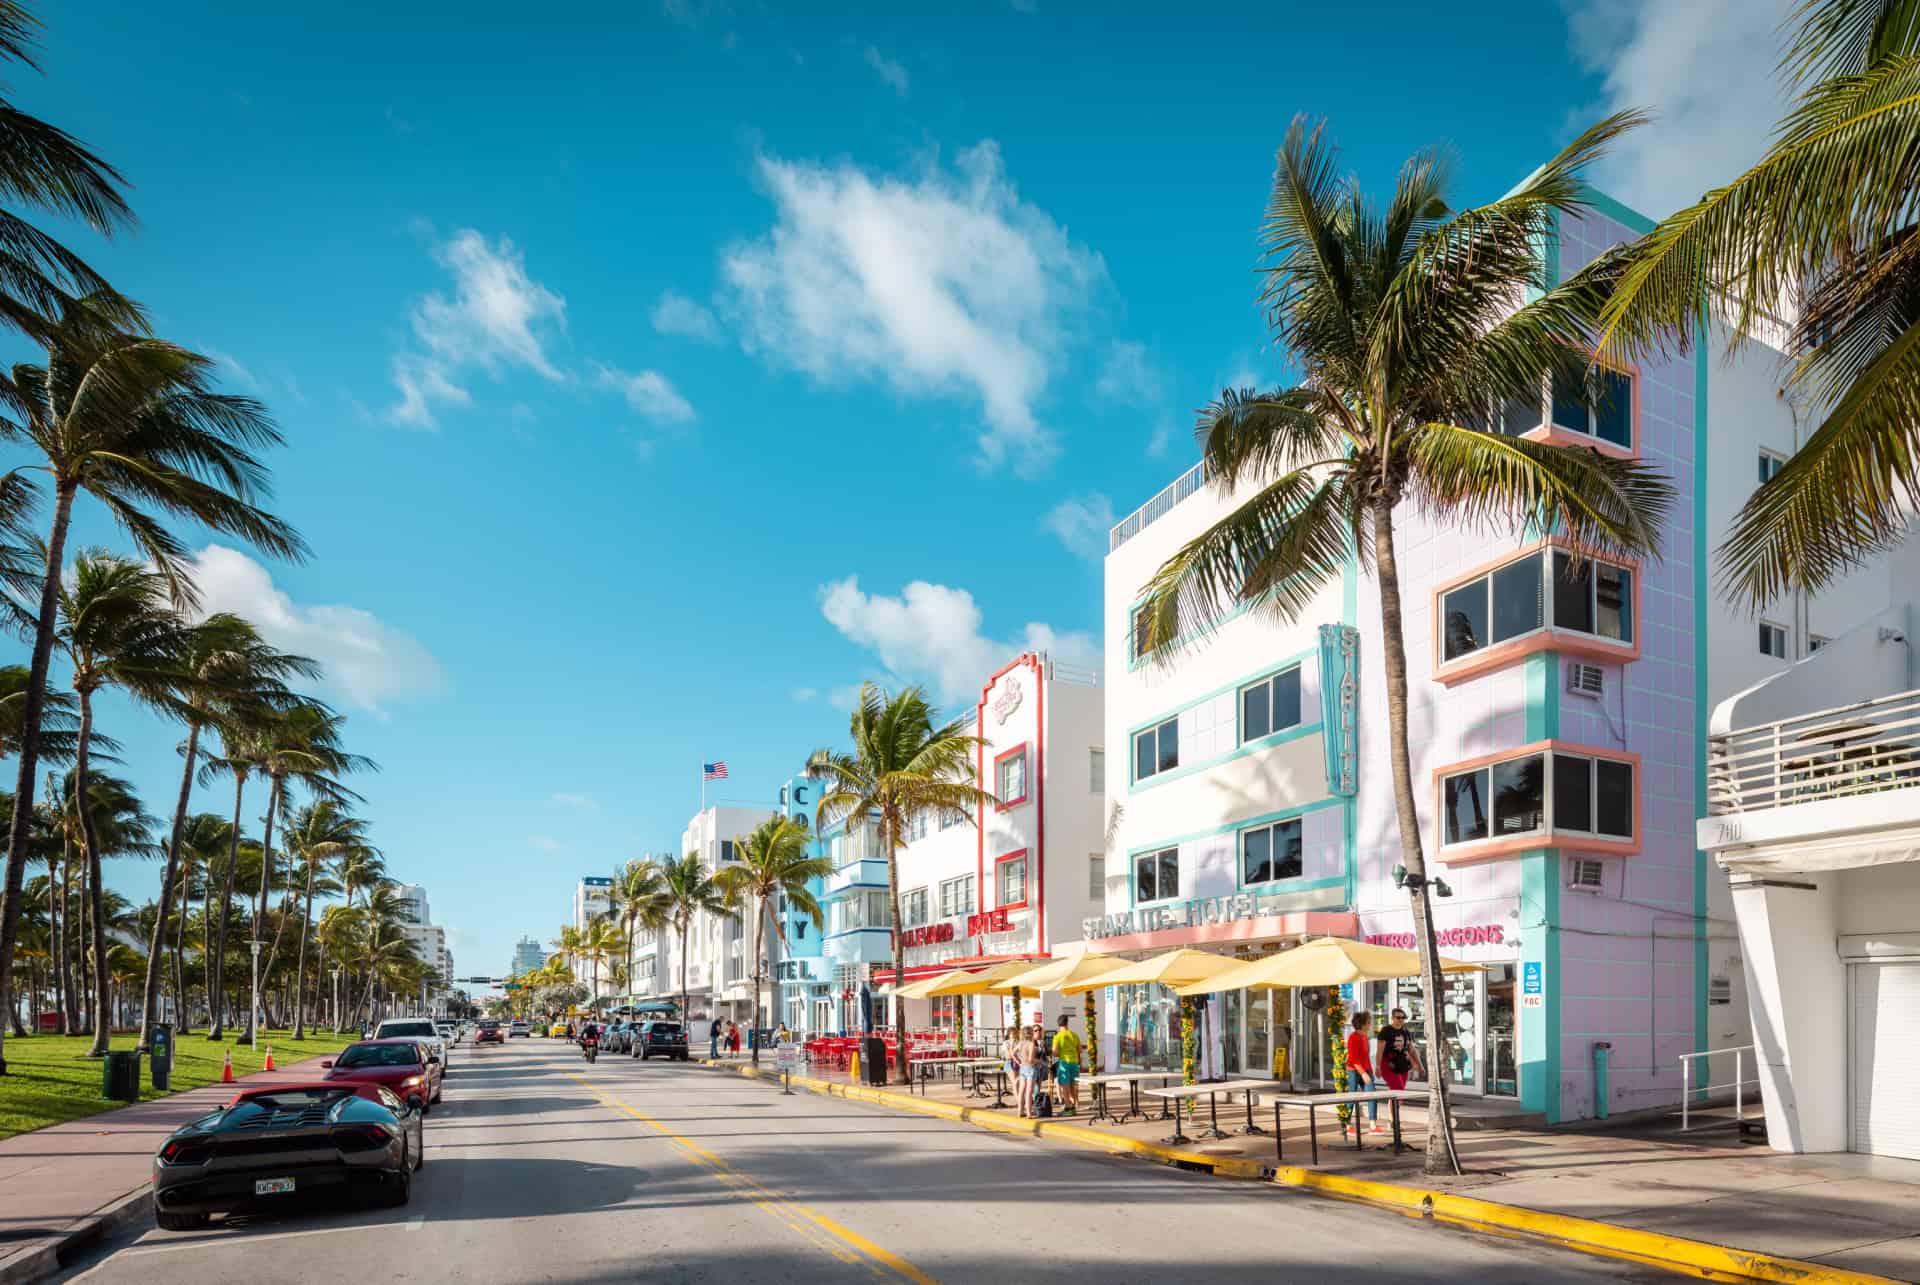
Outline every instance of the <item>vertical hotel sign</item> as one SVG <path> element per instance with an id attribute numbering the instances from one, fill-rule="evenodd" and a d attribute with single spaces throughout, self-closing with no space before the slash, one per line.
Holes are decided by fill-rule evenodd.
<path id="1" fill-rule="evenodd" d="M 1359 634 L 1355 628 L 1337 623 L 1319 626 L 1319 674 L 1326 773 L 1329 791 L 1340 796 L 1355 797 L 1358 784 L 1358 710 Z"/>

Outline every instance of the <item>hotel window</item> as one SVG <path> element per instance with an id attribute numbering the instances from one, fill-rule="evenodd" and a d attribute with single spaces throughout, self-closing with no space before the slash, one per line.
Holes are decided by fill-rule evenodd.
<path id="1" fill-rule="evenodd" d="M 998 805 L 1003 808 L 1008 807 L 1025 800 L 1027 796 L 1026 750 L 1024 746 L 995 760 L 995 768 Z"/>
<path id="2" fill-rule="evenodd" d="M 1133 858 L 1133 873 L 1136 904 L 1174 898 L 1179 895 L 1179 854 L 1177 848 L 1167 848 L 1154 852 L 1139 854 Z"/>
<path id="3" fill-rule="evenodd" d="M 1762 486 L 1779 473 L 1786 461 L 1783 457 L 1768 451 L 1761 451 L 1758 456 L 1758 481 Z"/>
<path id="4" fill-rule="evenodd" d="M 1295 819 L 1240 832 L 1242 882 L 1245 886 L 1299 877 L 1302 872 L 1302 823 Z"/>
<path id="5" fill-rule="evenodd" d="M 1301 680 L 1298 666 L 1283 671 L 1242 690 L 1240 695 L 1241 715 L 1240 740 L 1243 744 L 1299 724 L 1301 716 Z"/>
<path id="6" fill-rule="evenodd" d="M 944 881 L 940 884 L 940 913 L 942 918 L 949 918 L 972 913 L 975 906 L 973 874 Z"/>
<path id="7" fill-rule="evenodd" d="M 1136 782 L 1177 767 L 1179 763 L 1179 732 L 1177 716 L 1136 734 L 1134 740 L 1135 776 Z"/>
<path id="8" fill-rule="evenodd" d="M 719 859 L 721 863 L 727 863 L 734 860 L 734 844 L 732 840 L 724 839 L 719 841 Z"/>
<path id="9" fill-rule="evenodd" d="M 908 929 L 920 926 L 928 922 L 928 889 L 920 888 L 901 894 L 901 926 Z"/>
<path id="10" fill-rule="evenodd" d="M 1783 660 L 1788 657 L 1789 638 L 1788 631 L 1783 627 L 1762 621 L 1758 626 L 1759 649 L 1762 654 Z"/>
<path id="11" fill-rule="evenodd" d="M 1443 661 L 1450 661 L 1547 627 L 1628 643 L 1633 642 L 1632 570 L 1590 558 L 1578 563 L 1564 551 L 1543 549 L 1446 591 L 1441 599 Z"/>
<path id="12" fill-rule="evenodd" d="M 909 840 L 914 841 L 925 838 L 929 830 L 929 813 L 924 810 L 915 814 L 908 822 Z"/>
<path id="13" fill-rule="evenodd" d="M 966 823 L 966 813 L 956 809 L 950 809 L 940 812 L 940 830 L 945 830 Z"/>
<path id="14" fill-rule="evenodd" d="M 1557 751 L 1523 756 L 1448 776 L 1442 779 L 1443 845 L 1451 845 L 1555 831 L 1594 835 L 1611 839 L 1633 838 L 1634 769 L 1630 763 L 1598 757 Z"/>
<path id="15" fill-rule="evenodd" d="M 1089 857 L 1089 876 L 1088 895 L 1097 903 L 1103 902 L 1105 895 L 1105 874 L 1104 855 L 1092 853 Z"/>
<path id="16" fill-rule="evenodd" d="M 1105 776 L 1104 749 L 1090 749 L 1089 770 L 1090 792 L 1103 795 L 1105 788 Z"/>
<path id="17" fill-rule="evenodd" d="M 1026 876 L 1027 868 L 1027 855 L 1023 852 L 996 860 L 996 905 L 1000 907 L 1017 907 L 1025 905 L 1027 900 Z"/>
<path id="18" fill-rule="evenodd" d="M 1487 426 L 1501 435 L 1520 436 L 1549 425 L 1628 449 L 1632 448 L 1632 375 L 1608 369 L 1596 371 L 1596 396 L 1591 402 L 1584 379 L 1557 374 L 1541 380 L 1538 393 L 1530 396 L 1523 393 L 1504 402 L 1491 416 Z"/>

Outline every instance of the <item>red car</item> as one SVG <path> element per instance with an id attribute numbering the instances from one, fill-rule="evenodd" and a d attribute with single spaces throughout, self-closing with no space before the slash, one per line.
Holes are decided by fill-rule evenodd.
<path id="1" fill-rule="evenodd" d="M 423 1104 L 439 1103 L 442 1092 L 442 1064 L 429 1047 L 411 1038 L 390 1038 L 360 1042 L 349 1046 L 335 1058 L 322 1063 L 328 1083 L 374 1084 L 386 1087 L 404 1100 L 418 1095 Z"/>
<path id="2" fill-rule="evenodd" d="M 493 1021 L 482 1021 L 477 1028 L 474 1041 L 476 1046 L 483 1043 L 496 1043 L 504 1045 L 506 1032 L 500 1023 Z"/>

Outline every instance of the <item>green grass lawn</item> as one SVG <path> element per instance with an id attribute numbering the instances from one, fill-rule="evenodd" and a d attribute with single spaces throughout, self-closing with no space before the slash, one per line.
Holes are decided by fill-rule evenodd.
<path id="1" fill-rule="evenodd" d="M 112 1109 L 123 1104 L 100 1097 L 102 1060 L 85 1057 L 91 1038 L 38 1035 L 22 1039 L 9 1036 L 4 1044 L 9 1073 L 0 1079 L 0 1138 Z M 236 1077 L 261 1070 L 267 1046 L 272 1045 L 277 1066 L 284 1067 L 307 1058 L 335 1053 L 358 1037 L 309 1030 L 304 1040 L 295 1044 L 287 1031 L 263 1031 L 258 1053 L 229 1036 L 218 1043 L 208 1042 L 203 1031 L 177 1038 L 169 1092 L 201 1087 L 219 1081 L 225 1053 L 231 1049 Z M 142 1057 L 140 1081 L 142 1100 L 170 1095 L 152 1089 L 149 1063 Z M 129 1033 L 112 1038 L 113 1049 L 131 1050 L 136 1037 Z"/>

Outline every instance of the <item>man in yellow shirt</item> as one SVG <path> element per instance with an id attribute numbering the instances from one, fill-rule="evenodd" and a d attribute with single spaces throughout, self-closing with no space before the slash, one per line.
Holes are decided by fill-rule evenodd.
<path id="1" fill-rule="evenodd" d="M 1070 1028 L 1068 1015 L 1063 1013 L 1059 1018 L 1059 1028 L 1052 1037 L 1051 1051 L 1055 1061 L 1055 1077 L 1059 1086 L 1064 1115 L 1077 1115 L 1078 1097 L 1077 1079 L 1080 1063 L 1080 1039 Z"/>

